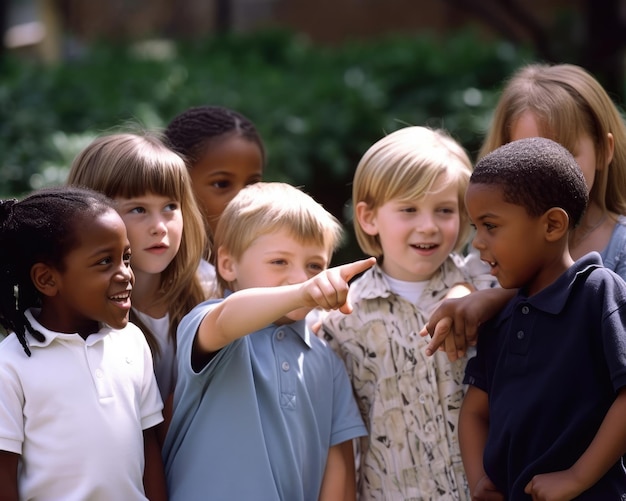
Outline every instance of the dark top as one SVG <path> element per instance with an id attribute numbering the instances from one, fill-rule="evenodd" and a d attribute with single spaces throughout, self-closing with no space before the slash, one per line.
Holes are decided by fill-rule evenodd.
<path id="1" fill-rule="evenodd" d="M 477 356 L 469 361 L 466 371 L 465 382 L 486 391 L 489 399 L 490 428 L 484 455 L 484 465 L 487 475 L 509 500 L 530 499 L 523 489 L 534 475 L 567 469 L 578 460 L 596 434 L 619 389 L 626 384 L 626 283 L 616 274 L 602 266 L 599 254 L 593 252 L 580 259 L 551 285 L 529 298 L 522 289 L 496 318 L 482 327 L 478 340 Z M 577 499 L 593 500 L 626 498 L 626 471 L 620 461 L 594 486 Z"/>

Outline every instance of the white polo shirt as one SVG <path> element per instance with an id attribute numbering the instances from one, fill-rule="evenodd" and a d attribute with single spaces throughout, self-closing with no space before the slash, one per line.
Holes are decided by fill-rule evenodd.
<path id="1" fill-rule="evenodd" d="M 143 430 L 162 422 L 162 404 L 153 371 L 151 355 L 142 332 L 132 324 L 119 331 L 106 326 L 85 340 L 77 334 L 65 334 L 49 331 L 36 321 L 29 310 L 26 315 L 33 327 L 45 336 L 45 342 L 38 342 L 28 334 L 32 357 L 27 357 L 15 334 L 11 334 L 0 343 L 0 449 L 21 454 L 18 477 L 18 486 L 21 499 L 52 500 L 144 500 L 143 478 L 144 462 Z"/>

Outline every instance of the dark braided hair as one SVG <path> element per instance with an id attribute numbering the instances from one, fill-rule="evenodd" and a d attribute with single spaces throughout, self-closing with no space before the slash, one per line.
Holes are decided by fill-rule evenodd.
<path id="1" fill-rule="evenodd" d="M 217 106 L 201 106 L 190 108 L 173 118 L 167 127 L 164 133 L 168 146 L 186 159 L 187 167 L 190 168 L 199 160 L 207 145 L 220 138 L 233 135 L 241 137 L 257 144 L 261 152 L 264 163 L 265 161 L 265 150 L 263 142 L 255 126 L 250 120 L 240 113 L 228 108 Z"/>
<path id="2" fill-rule="evenodd" d="M 41 297 L 30 276 L 32 266 L 37 263 L 44 263 L 63 271 L 65 267 L 64 257 L 79 243 L 78 233 L 81 222 L 98 216 L 114 208 L 113 202 L 102 194 L 81 188 L 60 187 L 42 189 L 34 192 L 20 201 L 14 199 L 0 201 L 0 324 L 9 332 L 15 332 L 27 356 L 31 355 L 26 336 L 26 329 L 37 341 L 44 341 L 44 336 L 30 325 L 24 313 L 28 308 L 41 306 Z"/>

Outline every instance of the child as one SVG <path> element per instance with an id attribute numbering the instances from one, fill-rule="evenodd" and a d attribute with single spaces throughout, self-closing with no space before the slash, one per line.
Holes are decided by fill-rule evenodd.
<path id="1" fill-rule="evenodd" d="M 249 119 L 236 111 L 218 106 L 201 106 L 191 108 L 174 117 L 165 130 L 165 136 L 170 147 L 185 158 L 189 170 L 196 199 L 202 210 L 207 224 L 211 231 L 211 236 L 215 231 L 220 215 L 230 200 L 245 186 L 261 181 L 265 160 L 265 148 L 256 127 Z"/>
<path id="2" fill-rule="evenodd" d="M 202 289 L 198 273 L 198 267 L 206 242 L 202 218 L 193 196 L 188 174 L 183 160 L 164 145 L 157 135 L 146 132 L 142 135 L 125 133 L 105 135 L 97 138 L 74 159 L 68 178 L 68 184 L 87 187 L 101 192 L 117 202 L 117 209 L 126 225 L 133 253 L 132 265 L 136 280 L 130 320 L 139 326 L 145 334 L 152 351 L 156 376 L 162 398 L 166 405 L 166 420 L 169 415 L 168 399 L 174 388 L 176 375 L 175 348 L 175 335 L 179 320 L 196 305 L 206 299 L 208 292 Z"/>
<path id="3" fill-rule="evenodd" d="M 477 229 L 473 244 L 503 288 L 520 290 L 498 316 L 480 328 L 476 357 L 468 362 L 465 380 L 470 386 L 462 406 L 459 425 L 459 440 L 472 495 L 478 499 L 499 493 L 506 499 L 560 499 L 601 500 L 626 498 L 626 472 L 619 457 L 626 451 L 626 428 L 622 420 L 626 412 L 626 284 L 617 274 L 603 267 L 598 253 L 591 253 L 574 262 L 568 250 L 569 234 L 582 218 L 588 198 L 586 180 L 572 155 L 556 142 L 542 138 L 527 138 L 506 144 L 481 159 L 476 166 L 466 194 L 467 209 Z"/>
<path id="4" fill-rule="evenodd" d="M 220 218 L 215 237 L 218 276 L 226 297 L 201 304 L 182 320 L 178 334 L 179 378 L 175 393 L 175 411 L 163 450 L 170 501 L 205 499 L 209 492 L 212 499 L 312 500 L 354 499 L 354 464 L 352 439 L 366 433 L 342 363 L 329 347 L 306 328 L 303 318 L 312 307 L 350 311 L 346 298 L 349 279 L 373 265 L 373 258 L 326 270 L 342 230 L 336 219 L 302 191 L 282 183 L 256 183 L 241 190 L 229 204 Z"/>
<path id="5" fill-rule="evenodd" d="M 164 499 L 165 487 L 162 463 L 154 427 L 162 421 L 162 405 L 154 375 L 149 348 L 140 330 L 128 322 L 133 276 L 129 263 L 130 249 L 124 224 L 110 201 L 99 193 L 69 188 L 53 188 L 35 192 L 19 202 L 8 200 L 0 202 L 0 323 L 11 333 L 0 344 L 0 498 L 4 500 L 31 499 L 52 499 L 129 500 Z"/>
<path id="6" fill-rule="evenodd" d="M 348 316 L 331 311 L 322 323 L 321 334 L 344 359 L 369 435 L 361 439 L 358 489 L 361 499 L 469 499 L 456 434 L 458 413 L 464 391 L 462 383 L 465 360 L 450 364 L 443 354 L 429 359 L 423 353 L 425 343 L 417 335 L 435 305 L 445 297 L 467 293 L 473 289 L 473 282 L 482 287 L 494 286 L 495 280 L 487 275 L 488 268 L 479 262 L 475 270 L 488 276 L 474 277 L 456 253 L 466 244 L 470 229 L 462 198 L 471 172 L 471 163 L 463 148 L 445 133 L 423 127 L 405 127 L 381 139 L 366 152 L 356 169 L 353 186 L 356 236 L 362 251 L 377 258 L 377 264 L 351 285 L 350 300 L 355 312 Z"/>
<path id="7" fill-rule="evenodd" d="M 575 259 L 591 251 L 600 252 L 604 265 L 626 279 L 626 164 L 626 126 L 617 108 L 599 82 L 583 68 L 567 64 L 548 65 L 532 64 L 518 70 L 505 86 L 494 113 L 493 122 L 480 153 L 480 157 L 513 140 L 536 136 L 545 137 L 559 142 L 573 154 L 584 174 L 589 192 L 589 205 L 580 225 L 570 233 L 570 251 Z M 459 335 L 454 339 L 448 339 L 448 349 L 452 355 L 457 343 L 462 353 L 466 338 L 475 341 L 476 326 L 496 313 L 512 296 L 510 292 L 500 289 L 478 293 L 459 300 L 444 303 L 432 316 L 426 329 L 435 335 L 435 324 L 439 332 L 429 347 L 432 352 L 449 333 L 448 327 L 454 317 L 454 326 L 450 329 Z M 450 318 L 438 324 L 445 316 Z"/>

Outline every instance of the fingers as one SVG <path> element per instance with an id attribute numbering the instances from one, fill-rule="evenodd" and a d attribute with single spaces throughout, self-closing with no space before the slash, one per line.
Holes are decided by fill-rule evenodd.
<path id="1" fill-rule="evenodd" d="M 445 317 L 433 324 L 434 326 L 431 339 L 426 349 L 426 354 L 430 356 L 442 346 L 451 332 L 451 328 L 453 324 L 451 317 Z"/>
<path id="2" fill-rule="evenodd" d="M 376 258 L 370 256 L 370 258 L 353 262 L 336 267 L 335 269 L 339 271 L 340 276 L 342 277 L 344 281 L 348 282 L 355 276 L 365 271 L 373 266 L 376 262 Z"/>

